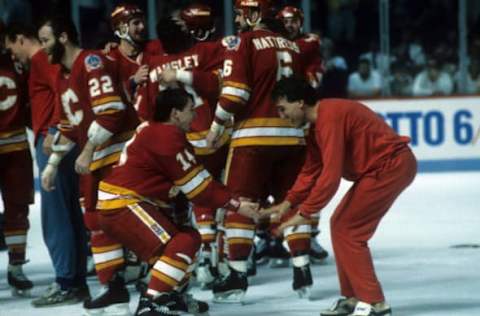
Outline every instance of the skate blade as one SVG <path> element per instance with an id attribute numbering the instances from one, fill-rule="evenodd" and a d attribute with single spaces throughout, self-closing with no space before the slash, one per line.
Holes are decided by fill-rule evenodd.
<path id="1" fill-rule="evenodd" d="M 270 259 L 270 268 L 284 268 L 289 267 L 290 264 L 289 259 Z"/>
<path id="2" fill-rule="evenodd" d="M 84 309 L 83 312 L 83 316 L 129 316 L 133 315 L 130 312 L 129 307 L 129 303 L 122 303 L 118 304 L 114 304 L 103 308 L 93 309 Z"/>
<path id="3" fill-rule="evenodd" d="M 311 287 L 304 287 L 297 290 L 296 291 L 300 299 L 306 299 L 310 300 L 311 298 Z"/>
<path id="4" fill-rule="evenodd" d="M 233 304 L 237 303 L 243 304 L 243 301 L 245 296 L 245 292 L 241 290 L 231 290 L 233 291 L 229 291 L 219 294 L 214 294 L 213 302 L 218 303 Z"/>
<path id="5" fill-rule="evenodd" d="M 23 289 L 11 288 L 11 294 L 13 297 L 26 298 L 33 298 L 32 294 L 31 293 L 31 289 Z"/>

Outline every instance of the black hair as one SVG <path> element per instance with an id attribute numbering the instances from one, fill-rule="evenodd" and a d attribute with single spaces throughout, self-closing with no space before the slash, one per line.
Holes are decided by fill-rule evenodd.
<path id="1" fill-rule="evenodd" d="M 59 38 L 62 33 L 66 33 L 70 42 L 76 45 L 80 45 L 79 44 L 78 32 L 73 22 L 70 18 L 63 16 L 54 16 L 48 18 L 44 20 L 41 26 L 46 25 L 50 26 L 52 28 L 53 34 L 55 38 Z"/>
<path id="2" fill-rule="evenodd" d="M 289 102 L 293 102 L 303 100 L 305 104 L 311 106 L 315 105 L 320 98 L 318 93 L 306 80 L 301 78 L 290 77 L 288 78 L 284 78 L 277 82 L 272 92 L 272 100 L 275 102 L 281 98 L 285 98 Z"/>
<path id="3" fill-rule="evenodd" d="M 193 97 L 182 88 L 167 88 L 166 90 L 160 91 L 155 101 L 155 109 L 154 116 L 153 120 L 159 122 L 165 122 L 169 120 L 172 110 L 176 109 L 180 111 L 184 110 L 189 100 L 193 102 Z"/>
<path id="4" fill-rule="evenodd" d="M 4 32 L 4 39 L 8 39 L 9 41 L 14 42 L 16 41 L 18 35 L 22 35 L 27 38 L 32 39 L 37 39 L 37 33 L 35 29 L 32 25 L 25 24 L 14 22 L 13 22 L 7 26 Z"/>
<path id="5" fill-rule="evenodd" d="M 192 37 L 188 33 L 182 29 L 182 27 L 169 16 L 158 21 L 156 28 L 157 36 L 161 42 L 164 50 L 167 54 L 174 54 L 182 52 L 192 47 L 193 43 Z"/>
<path id="6" fill-rule="evenodd" d="M 358 63 L 359 65 L 362 64 L 368 64 L 370 67 L 371 63 L 370 60 L 367 58 L 363 57 L 359 59 Z"/>

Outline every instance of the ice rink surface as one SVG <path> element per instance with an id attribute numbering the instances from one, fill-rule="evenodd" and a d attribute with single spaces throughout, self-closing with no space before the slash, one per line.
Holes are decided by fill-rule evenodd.
<path id="1" fill-rule="evenodd" d="M 480 316 L 480 248 L 473 247 L 480 244 L 480 172 L 466 172 L 462 173 L 433 173 L 419 174 L 413 184 L 403 193 L 383 220 L 371 243 L 377 274 L 383 285 L 386 296 L 395 316 Z M 314 283 L 311 300 L 299 299 L 291 289 L 292 275 L 291 268 L 275 269 L 260 266 L 256 277 L 250 279 L 245 305 L 222 305 L 211 303 L 211 293 L 194 287 L 192 291 L 196 297 L 210 302 L 210 315 L 233 316 L 302 316 L 319 315 L 319 311 L 329 307 L 338 296 L 339 291 L 333 256 L 331 255 L 325 264 L 313 267 Z M 37 203 L 31 207 L 31 228 L 28 239 L 27 257 L 30 261 L 25 267 L 26 274 L 36 284 L 31 294 L 39 296 L 54 279 L 49 257 L 41 235 L 40 224 L 39 197 L 37 193 Z M 75 305 L 38 309 L 31 308 L 30 299 L 11 297 L 6 278 L 7 253 L 3 251 L 0 255 L 0 316 L 82 315 L 81 305 Z M 329 218 L 340 198 L 350 185 L 345 181 L 333 200 L 322 213 L 320 242 L 332 255 L 328 223 Z M 93 295 L 100 288 L 95 278 L 88 280 Z M 138 294 L 132 289 L 131 311 L 136 309 Z"/>

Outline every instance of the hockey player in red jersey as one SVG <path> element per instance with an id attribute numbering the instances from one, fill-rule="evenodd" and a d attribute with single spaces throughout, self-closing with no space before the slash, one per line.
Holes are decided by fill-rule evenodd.
<path id="1" fill-rule="evenodd" d="M 132 104 L 135 91 L 137 86 L 144 83 L 147 79 L 148 69 L 147 65 L 142 65 L 144 61 L 144 55 L 143 51 L 146 44 L 146 25 L 144 12 L 138 6 L 131 4 L 123 4 L 118 6 L 111 12 L 111 23 L 115 36 L 119 38 L 120 42 L 118 46 L 111 49 L 107 55 L 110 59 L 117 63 L 118 71 L 125 92 L 126 90 L 128 99 Z"/>
<path id="2" fill-rule="evenodd" d="M 304 15 L 301 9 L 291 6 L 286 6 L 277 13 L 276 18 L 280 20 L 283 24 L 285 29 L 286 37 L 293 41 L 295 41 L 300 48 L 302 57 L 306 62 L 305 76 L 313 87 L 316 88 L 320 87 L 322 78 L 324 72 L 324 68 L 320 50 L 321 48 L 321 40 L 318 35 L 311 33 L 303 33 L 302 30 L 304 18 Z"/>
<path id="3" fill-rule="evenodd" d="M 185 21 L 175 20 L 171 18 L 161 20 L 157 30 L 159 39 L 163 42 L 166 54 L 150 57 L 148 64 L 150 72 L 147 84 L 139 90 L 139 97 L 136 103 L 139 107 L 140 116 L 147 121 L 151 116 L 155 98 L 161 89 L 170 84 L 163 75 L 171 70 L 176 71 L 172 81 L 178 80 L 185 89 L 194 96 L 196 116 L 189 131 L 186 136 L 194 148 L 194 152 L 198 159 L 215 178 L 219 179 L 225 164 L 228 149 L 226 144 L 229 138 L 228 130 L 225 130 L 222 139 L 223 146 L 219 149 L 213 149 L 207 148 L 205 138 L 214 116 L 213 106 L 218 98 L 218 79 L 214 85 L 214 89 L 209 90 L 210 86 L 201 80 L 196 80 L 189 71 L 194 69 L 209 72 L 218 70 L 222 66 L 224 48 L 220 41 L 197 42 L 191 34 L 201 34 L 208 33 L 208 30 L 202 31 L 205 25 L 205 20 L 213 19 L 210 8 L 202 5 L 192 5 L 181 11 L 180 17 L 186 17 Z M 195 216 L 197 227 L 202 235 L 202 251 L 200 257 L 199 269 L 197 275 L 199 282 L 206 285 L 214 280 L 206 265 L 211 260 L 210 256 L 216 234 L 215 215 L 216 210 L 194 205 L 193 212 Z M 182 31 L 182 26 L 188 28 L 188 32 Z M 215 258 L 215 248 L 212 254 Z M 209 255 L 207 259 L 204 255 Z M 206 27 L 210 30 L 210 26 Z"/>
<path id="4" fill-rule="evenodd" d="M 10 56 L 2 50 L 3 45 L 0 45 L 0 180 L 0 190 L 4 205 L 4 219 L 3 232 L 8 250 L 8 258 L 7 280 L 14 294 L 23 295 L 28 295 L 29 290 L 33 287 L 33 283 L 24 276 L 22 267 L 26 263 L 25 255 L 29 223 L 28 219 L 29 205 L 33 203 L 33 178 L 32 161 L 27 139 L 26 126 L 27 111 L 26 107 L 27 101 L 26 83 L 23 76 L 19 73 Z"/>
<path id="5" fill-rule="evenodd" d="M 75 140 L 82 150 L 75 163 L 75 169 L 80 174 L 88 174 L 84 185 L 85 207 L 85 224 L 92 232 L 91 245 L 99 281 L 109 289 L 115 288 L 121 293 L 115 302 L 104 300 L 109 291 L 101 293 L 98 297 L 84 302 L 85 314 L 103 313 L 107 315 L 112 304 L 116 303 L 128 309 L 129 296 L 120 273 L 124 264 L 123 246 L 114 241 L 98 227 L 96 208 L 98 184 L 111 170 L 112 166 L 117 163 L 125 143 L 131 138 L 138 123 L 138 119 L 132 106 L 125 100 L 115 63 L 96 51 L 83 50 L 79 48 L 75 27 L 71 21 L 55 18 L 47 21 L 42 27 L 51 27 L 54 37 L 54 44 L 49 50 L 52 62 L 61 64 L 64 70 L 59 79 L 58 90 L 67 124 L 59 124 L 62 135 L 57 142 L 61 149 L 68 150 L 68 140 Z M 62 157 L 62 153 L 54 152 L 49 159 L 49 163 L 42 173 L 42 184 L 47 189 L 51 189 L 52 176 L 56 173 L 58 164 Z"/>
<path id="6" fill-rule="evenodd" d="M 318 35 L 311 33 L 303 33 L 302 31 L 304 19 L 304 15 L 301 9 L 291 6 L 285 6 L 277 13 L 276 18 L 280 20 L 284 26 L 286 36 L 297 43 L 300 49 L 302 57 L 305 61 L 306 65 L 306 69 L 305 78 L 307 78 L 312 87 L 317 88 L 321 85 L 321 81 L 324 70 L 322 57 L 321 56 L 321 41 Z M 317 237 L 319 234 L 319 217 L 313 216 L 312 219 L 312 235 L 310 257 L 314 262 L 321 262 L 328 256 L 328 252 L 318 243 Z"/>
<path id="7" fill-rule="evenodd" d="M 297 44 L 269 30 L 266 25 L 270 8 L 270 2 L 266 0 L 251 1 L 245 0 L 237 0 L 235 4 L 236 20 L 240 30 L 239 36 L 229 37 L 222 74 L 223 83 L 221 93 L 215 114 L 215 119 L 206 138 L 210 146 L 215 147 L 227 123 L 235 120 L 226 172 L 227 187 L 240 196 L 248 200 L 264 202 L 270 194 L 277 200 L 282 200 L 288 188 L 293 182 L 302 163 L 302 154 L 304 150 L 304 130 L 292 125 L 288 120 L 280 118 L 270 98 L 270 94 L 276 81 L 284 77 L 304 74 L 300 58 L 300 49 Z M 227 213 L 225 220 L 230 272 L 229 276 L 214 286 L 213 291 L 216 299 L 237 301 L 245 295 L 245 286 L 239 286 L 247 283 L 247 259 L 251 251 L 255 232 L 255 224 L 249 219 L 234 213 Z M 303 247 L 304 243 L 289 244 L 293 255 L 294 269 L 302 267 L 309 271 L 308 260 L 308 249 Z M 296 240 L 310 234 L 310 227 L 305 224 L 305 230 L 294 238 L 286 236 L 288 240 Z M 312 285 L 304 283 L 301 287 Z"/>
<path id="8" fill-rule="evenodd" d="M 143 260 L 148 261 L 153 265 L 147 291 L 140 299 L 136 315 L 176 315 L 182 312 L 197 313 L 206 313 L 209 305 L 194 300 L 178 292 L 188 285 L 189 276 L 193 269 L 201 241 L 199 233 L 187 224 L 184 214 L 188 207 L 185 198 L 196 204 L 215 208 L 222 207 L 245 216 L 255 218 L 257 214 L 255 203 L 241 202 L 232 196 L 223 185 L 215 181 L 205 168 L 197 162 L 192 146 L 188 142 L 185 136 L 195 115 L 193 97 L 180 88 L 172 89 L 168 88 L 158 94 L 152 119 L 139 125 L 135 135 L 124 149 L 118 166 L 100 183 L 98 207 L 100 214 L 100 224 L 103 229 L 125 246 L 134 251 Z"/>
<path id="9" fill-rule="evenodd" d="M 288 229 L 306 222 L 311 216 L 324 208 L 336 192 L 342 178 L 354 182 L 334 212 L 330 221 L 332 242 L 335 256 L 342 298 L 330 309 L 320 314 L 324 316 L 337 315 L 368 316 L 391 314 L 391 308 L 386 304 L 381 286 L 375 274 L 371 255 L 368 246 L 368 242 L 374 234 L 379 223 L 401 192 L 412 182 L 416 174 L 416 160 L 408 144 L 410 138 L 398 135 L 374 112 L 359 102 L 341 99 L 328 99 L 320 100 L 316 97 L 315 92 L 305 81 L 294 79 L 285 79 L 277 84 L 272 95 L 281 116 L 290 120 L 299 127 L 307 122 L 314 124 L 307 146 L 307 159 L 297 179 L 284 201 L 268 210 L 262 211 L 264 215 L 273 213 L 279 216 L 293 210 L 295 215 L 282 223 L 278 230 Z"/>

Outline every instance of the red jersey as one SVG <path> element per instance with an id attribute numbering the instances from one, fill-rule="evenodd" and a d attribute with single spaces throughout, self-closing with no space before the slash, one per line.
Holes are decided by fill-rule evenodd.
<path id="1" fill-rule="evenodd" d="M 302 58 L 305 64 L 305 72 L 304 76 L 310 83 L 315 88 L 319 87 L 321 82 L 322 76 L 325 71 L 322 58 L 320 53 L 321 43 L 320 37 L 318 35 L 311 33 L 307 33 L 295 40 L 300 49 Z"/>
<path id="2" fill-rule="evenodd" d="M 300 60 L 300 49 L 297 44 L 277 34 L 267 30 L 256 30 L 249 32 L 241 33 L 239 37 L 232 36 L 226 39 L 227 45 L 223 70 L 223 85 L 215 115 L 215 119 L 218 123 L 222 124 L 234 117 L 235 124 L 231 143 L 231 147 L 244 146 L 296 145 L 305 143 L 303 130 L 295 128 L 288 120 L 280 118 L 271 98 L 271 93 L 276 82 L 283 77 L 287 77 L 297 74 L 303 74 L 303 65 Z"/>
<path id="3" fill-rule="evenodd" d="M 56 96 L 55 85 L 54 79 L 58 77 L 60 69 L 59 65 L 53 65 L 49 63 L 48 56 L 43 50 L 40 50 L 33 55 L 31 59 L 28 86 L 31 108 L 32 122 L 32 128 L 34 133 L 35 141 L 38 134 L 46 135 L 49 127 L 54 126 L 58 123 L 58 112 L 59 107 L 58 100 Z"/>
<path id="4" fill-rule="evenodd" d="M 406 148 L 409 141 L 408 137 L 398 135 L 374 112 L 359 102 L 342 99 L 326 99 L 318 102 L 317 119 L 308 138 L 307 149 L 307 157 L 304 165 L 294 185 L 288 194 L 286 199 L 294 205 L 299 205 L 299 209 L 303 214 L 308 215 L 318 212 L 326 206 L 337 190 L 342 177 L 351 181 L 356 181 L 366 174 L 381 168 L 387 159 L 397 152 Z"/>
<path id="5" fill-rule="evenodd" d="M 4 54 L 0 54 L 0 154 L 16 151 L 28 149 L 28 144 L 26 130 L 26 118 L 27 118 L 25 85 L 22 81 L 24 77 L 17 71 L 9 55 Z"/>
<path id="6" fill-rule="evenodd" d="M 128 100 L 131 104 L 133 101 L 133 96 L 135 91 L 132 90 L 131 79 L 135 74 L 142 63 L 143 63 L 144 55 L 145 54 L 141 53 L 134 59 L 131 58 L 122 53 L 118 47 L 117 47 L 108 52 L 107 56 L 112 62 L 116 63 L 117 67 L 118 75 L 122 84 L 122 88 L 125 93 Z"/>
<path id="7" fill-rule="evenodd" d="M 61 120 L 60 131 L 70 139 L 72 130 L 76 130 L 77 136 L 77 143 L 82 147 L 91 135 L 97 133 L 109 133 L 114 134 L 103 144 L 96 147 L 90 167 L 92 171 L 117 162 L 121 152 L 127 140 L 131 138 L 138 123 L 138 119 L 132 106 L 126 101 L 121 88 L 120 80 L 116 71 L 116 64 L 109 60 L 99 52 L 83 50 L 74 61 L 70 74 L 63 74 L 59 82 L 59 89 L 64 117 L 68 119 L 69 125 L 65 125 L 65 120 Z"/>
<path id="8" fill-rule="evenodd" d="M 150 55 L 159 55 L 164 53 L 163 45 L 159 39 L 155 39 L 147 42 L 143 50 L 144 53 Z"/>
<path id="9" fill-rule="evenodd" d="M 200 42 L 185 52 L 177 54 L 163 55 L 149 57 L 148 64 L 150 71 L 148 80 L 146 85 L 139 90 L 137 101 L 135 103 L 139 112 L 139 116 L 144 120 L 148 120 L 152 118 L 155 104 L 155 99 L 158 94 L 164 87 L 159 85 L 158 81 L 164 69 L 190 70 L 197 69 L 203 71 L 214 71 L 219 69 L 222 65 L 224 49 L 220 42 Z M 196 115 L 191 125 L 191 131 L 187 134 L 187 138 L 193 146 L 197 155 L 204 155 L 212 153 L 214 149 L 208 149 L 205 138 L 208 132 L 214 117 L 214 102 L 208 100 L 216 100 L 216 96 L 212 98 L 208 96 L 200 96 L 192 86 L 184 85 L 185 90 L 193 96 Z M 221 138 L 222 143 L 226 143 L 229 138 L 227 130 Z M 197 86 L 201 86 L 202 84 L 197 81 L 192 83 Z M 210 89 L 204 88 L 203 92 Z M 211 89 L 215 92 L 219 89 Z"/>
<path id="10" fill-rule="evenodd" d="M 105 178 L 99 185 L 99 201 L 97 205 L 97 209 L 114 209 L 119 208 L 142 201 L 151 203 L 163 207 L 171 203 L 180 190 L 195 204 L 215 208 L 224 206 L 231 200 L 231 195 L 223 185 L 215 181 L 205 168 L 195 160 L 192 147 L 187 141 L 183 131 L 173 125 L 155 122 L 144 122 L 137 129 L 135 136 L 129 141 L 122 154 L 119 164 L 113 168 L 112 173 Z"/>

